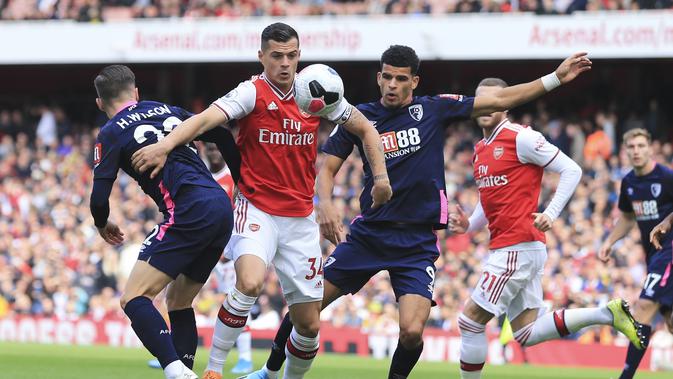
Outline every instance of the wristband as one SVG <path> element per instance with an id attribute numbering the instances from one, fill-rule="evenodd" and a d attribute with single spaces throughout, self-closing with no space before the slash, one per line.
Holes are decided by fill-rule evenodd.
<path id="1" fill-rule="evenodd" d="M 554 89 L 560 86 L 562 84 L 561 83 L 558 77 L 555 72 L 553 72 L 549 74 L 542 77 L 541 78 L 542 83 L 546 91 L 549 92 Z"/>

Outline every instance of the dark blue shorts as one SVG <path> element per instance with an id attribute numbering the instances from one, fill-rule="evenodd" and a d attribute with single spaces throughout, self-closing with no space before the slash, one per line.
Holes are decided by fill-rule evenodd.
<path id="1" fill-rule="evenodd" d="M 640 297 L 660 304 L 662 313 L 670 310 L 673 306 L 673 269 L 672 265 L 673 253 L 670 248 L 658 252 L 649 259 L 648 266 L 648 273 Z"/>
<path id="2" fill-rule="evenodd" d="M 184 185 L 179 190 L 175 198 L 168 201 L 173 204 L 163 222 L 155 227 L 143 242 L 138 259 L 145 261 L 154 267 L 175 279 L 179 274 L 183 274 L 196 282 L 205 283 L 210 273 L 218 261 L 225 247 L 231 236 L 233 223 L 233 213 L 230 200 L 225 191 L 220 188 L 212 188 L 188 185 Z"/>
<path id="3" fill-rule="evenodd" d="M 430 225 L 403 225 L 388 223 L 367 223 L 360 219 L 351 224 L 350 231 L 346 242 L 339 244 L 333 253 L 326 261 L 324 267 L 324 278 L 345 293 L 357 293 L 373 275 L 383 270 L 389 271 L 392 286 L 397 299 L 406 294 L 417 294 L 432 300 L 434 286 L 435 270 L 434 263 L 439 255 L 437 236 Z"/>

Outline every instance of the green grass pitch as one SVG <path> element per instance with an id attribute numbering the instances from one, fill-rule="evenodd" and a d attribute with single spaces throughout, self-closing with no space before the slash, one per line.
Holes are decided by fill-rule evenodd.
<path id="1" fill-rule="evenodd" d="M 7 343 L 0 343 L 0 378 L 7 379 L 162 379 L 162 371 L 148 368 L 146 363 L 150 356 L 144 349 L 111 348 L 98 346 L 82 347 L 50 345 Z M 310 379 L 367 379 L 386 378 L 389 361 L 364 358 L 348 355 L 323 354 L 318 356 L 311 371 L 305 378 Z M 487 366 L 482 377 L 486 379 L 491 378 L 515 379 L 540 378 L 548 379 L 583 378 L 618 378 L 618 371 L 556 367 L 538 367 L 518 365 L 507 366 Z M 416 367 L 409 379 L 450 379 L 459 378 L 457 365 L 453 364 L 420 362 Z M 197 354 L 196 373 L 200 374 L 204 368 L 207 358 L 207 351 L 202 349 Z M 642 379 L 669 378 L 673 377 L 671 373 L 644 373 L 635 376 Z M 230 363 L 225 368 L 224 378 L 230 379 L 237 377 L 228 371 L 236 358 L 234 352 L 229 359 Z M 260 367 L 266 356 L 266 352 L 256 351 L 254 355 L 256 367 Z"/>

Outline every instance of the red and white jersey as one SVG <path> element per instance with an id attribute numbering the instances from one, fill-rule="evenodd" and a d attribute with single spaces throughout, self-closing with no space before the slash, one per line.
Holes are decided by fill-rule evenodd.
<path id="1" fill-rule="evenodd" d="M 487 139 L 482 139 L 475 147 L 473 159 L 474 175 L 479 191 L 481 204 L 488 222 L 491 236 L 490 249 L 496 249 L 516 245 L 520 243 L 537 241 L 545 243 L 545 234 L 534 227 L 532 213 L 537 212 L 543 172 L 545 167 L 551 163 L 559 153 L 559 149 L 547 141 L 542 134 L 527 127 L 504 120 L 495 129 L 492 135 Z"/>
<path id="2" fill-rule="evenodd" d="M 290 217 L 306 217 L 313 211 L 313 198 L 316 173 L 315 164 L 317 152 L 317 134 L 320 118 L 300 111 L 293 98 L 293 91 L 284 94 L 262 74 L 240 84 L 226 95 L 212 103 L 227 115 L 229 119 L 236 119 L 240 128 L 237 144 L 241 154 L 241 178 L 238 184 L 241 193 L 257 208 L 272 215 Z M 342 101 L 334 114 L 345 115 L 350 106 L 347 101 Z M 335 120 L 340 117 L 330 118 Z"/>
<path id="3" fill-rule="evenodd" d="M 215 180 L 225 191 L 233 201 L 233 193 L 235 185 L 234 180 L 228 167 L 229 166 L 225 166 L 224 168 L 217 172 L 211 174 Z"/>

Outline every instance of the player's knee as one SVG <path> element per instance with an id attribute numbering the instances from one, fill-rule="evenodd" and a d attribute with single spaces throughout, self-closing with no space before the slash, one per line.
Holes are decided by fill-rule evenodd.
<path id="1" fill-rule="evenodd" d="M 236 288 L 242 293 L 247 296 L 255 297 L 259 297 L 262 291 L 264 283 L 264 278 L 262 277 L 261 279 L 253 276 L 242 276 L 237 278 Z"/>
<path id="2" fill-rule="evenodd" d="M 171 294 L 167 294 L 166 298 L 166 302 L 167 310 L 170 311 L 178 310 L 182 309 L 191 308 L 193 299 L 182 298 L 182 297 L 172 293 Z"/>
<path id="3" fill-rule="evenodd" d="M 417 347 L 422 343 L 423 327 L 422 323 L 413 323 L 413 324 L 401 326 L 400 331 L 399 339 L 401 344 L 407 349 L 413 349 Z"/>
<path id="4" fill-rule="evenodd" d="M 297 322 L 293 322 L 294 327 L 297 332 L 301 335 L 307 337 L 315 337 L 318 335 L 320 327 L 320 322 L 319 318 L 314 320 L 301 320 Z"/>

